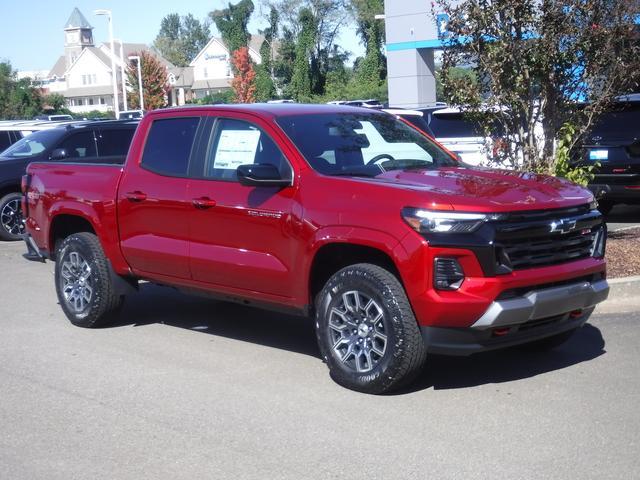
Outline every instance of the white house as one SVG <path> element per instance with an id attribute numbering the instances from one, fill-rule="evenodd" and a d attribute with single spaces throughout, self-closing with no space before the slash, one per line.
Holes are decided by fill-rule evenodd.
<path id="1" fill-rule="evenodd" d="M 104 43 L 98 47 L 94 46 L 92 27 L 79 9 L 75 8 L 64 27 L 65 37 L 65 54 L 60 56 L 41 85 L 52 93 L 60 93 L 66 98 L 68 107 L 72 112 L 81 113 L 96 110 L 105 112 L 114 110 L 113 83 L 111 68 L 111 51 L 110 44 Z M 154 54 L 168 69 L 174 66 L 145 44 L 122 43 L 114 41 L 114 55 L 120 107 L 123 107 L 121 65 L 128 66 L 128 56 L 145 51 Z"/>
<path id="2" fill-rule="evenodd" d="M 229 51 L 220 38 L 212 38 L 187 67 L 176 67 L 164 58 L 156 51 L 144 44 L 114 42 L 114 53 L 107 42 L 96 48 L 93 38 L 93 28 L 78 8 L 74 9 L 64 27 L 64 55 L 59 57 L 47 75 L 40 79 L 39 84 L 51 93 L 60 93 L 66 98 L 68 107 L 73 112 L 82 113 L 94 110 L 103 111 L 114 111 L 114 106 L 111 65 L 112 54 L 115 62 L 120 107 L 123 107 L 121 65 L 128 66 L 128 56 L 145 51 L 154 55 L 167 69 L 169 86 L 168 101 L 169 105 L 182 105 L 187 102 L 229 89 L 233 76 Z M 261 64 L 260 48 L 265 40 L 262 35 L 252 35 L 249 44 L 249 55 L 255 64 Z"/>

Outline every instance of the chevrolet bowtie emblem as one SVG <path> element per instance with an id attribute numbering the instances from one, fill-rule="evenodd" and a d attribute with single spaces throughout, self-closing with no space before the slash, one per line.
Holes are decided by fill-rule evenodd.
<path id="1" fill-rule="evenodd" d="M 576 220 L 570 220 L 564 219 L 560 220 L 551 222 L 550 227 L 550 232 L 552 233 L 556 232 L 565 234 L 573 231 L 576 227 Z"/>

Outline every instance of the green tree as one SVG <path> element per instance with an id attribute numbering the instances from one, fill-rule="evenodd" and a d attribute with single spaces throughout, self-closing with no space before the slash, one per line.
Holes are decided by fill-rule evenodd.
<path id="1" fill-rule="evenodd" d="M 290 87 L 293 74 L 296 55 L 296 39 L 292 31 L 284 26 L 282 36 L 279 40 L 279 45 L 277 51 L 277 55 L 274 61 L 274 71 L 276 87 L 285 97 L 291 97 Z"/>
<path id="2" fill-rule="evenodd" d="M 261 64 L 256 67 L 256 97 L 258 101 L 265 101 L 271 99 L 276 95 L 275 78 L 275 60 L 274 56 L 275 50 L 275 44 L 278 34 L 279 16 L 277 10 L 271 6 L 268 18 L 269 22 L 269 26 L 260 32 L 266 38 L 260 48 Z"/>
<path id="3" fill-rule="evenodd" d="M 225 104 L 229 104 L 234 103 L 235 98 L 235 94 L 233 89 L 227 89 L 218 93 L 214 93 L 197 100 L 196 103 L 204 105 Z"/>
<path id="4" fill-rule="evenodd" d="M 201 22 L 191 14 L 181 17 L 175 12 L 164 17 L 161 22 L 161 26 L 158 35 L 154 41 L 154 47 L 168 60 L 176 66 L 187 66 L 206 45 L 210 38 L 209 22 L 205 21 Z"/>
<path id="5" fill-rule="evenodd" d="M 470 82 L 475 85 L 478 81 L 474 70 L 470 68 L 455 67 L 451 67 L 448 73 L 449 76 L 457 82 Z M 444 92 L 444 88 L 442 82 L 442 73 L 441 69 L 436 69 L 435 75 L 436 85 L 436 101 L 442 102 L 446 102 L 447 99 Z"/>
<path id="6" fill-rule="evenodd" d="M 167 70 L 164 66 L 157 58 L 147 51 L 143 51 L 136 55 L 140 55 L 144 106 L 145 110 L 154 110 L 166 106 L 166 95 L 169 87 Z M 132 61 L 127 70 L 127 81 L 132 88 L 127 97 L 129 105 L 132 109 L 140 109 L 139 88 L 137 69 L 137 65 Z"/>
<path id="7" fill-rule="evenodd" d="M 312 94 L 311 65 L 313 59 L 310 60 L 316 39 L 317 29 L 317 24 L 316 19 L 311 11 L 307 8 L 302 8 L 300 12 L 298 20 L 301 27 L 297 40 L 295 55 L 295 60 L 291 82 L 291 93 L 297 101 L 308 101 Z"/>
<path id="8" fill-rule="evenodd" d="M 299 21 L 302 10 L 306 10 L 312 18 L 316 26 L 313 44 L 308 56 L 312 94 L 319 95 L 324 93 L 326 80 L 329 69 L 330 57 L 337 37 L 344 26 L 350 18 L 350 7 L 349 0 L 273 0 L 266 2 L 278 11 L 284 32 L 290 31 L 293 38 L 297 39 L 301 35 L 304 25 Z M 281 48 L 288 49 L 287 45 L 281 44 Z"/>
<path id="9" fill-rule="evenodd" d="M 0 118 L 5 119 L 28 119 L 34 117 L 42 112 L 43 103 L 42 92 L 33 86 L 29 78 L 25 78 L 18 80 L 10 62 L 0 62 Z"/>
<path id="10" fill-rule="evenodd" d="M 384 37 L 384 23 L 380 20 L 375 19 L 375 15 L 384 12 L 384 4 L 383 0 L 351 0 L 351 2 L 358 28 L 358 32 L 365 47 L 366 51 L 365 57 L 359 63 L 357 71 L 357 77 L 358 81 L 373 84 L 379 84 L 386 76 L 386 62 L 382 52 Z"/>
<path id="11" fill-rule="evenodd" d="M 560 138 L 563 125 L 570 124 L 575 130 L 568 148 L 573 149 L 580 143 L 597 118 L 610 107 L 615 96 L 637 89 L 640 69 L 640 49 L 635 22 L 638 10 L 637 2 L 601 0 L 463 0 L 454 6 L 446 0 L 438 0 L 438 8 L 449 16 L 447 38 L 443 55 L 442 80 L 444 94 L 449 102 L 459 105 L 481 121 L 487 132 L 497 123 L 504 132 L 506 149 L 504 163 L 540 171 L 554 171 L 554 146 Z M 473 83 L 454 74 L 454 67 L 470 67 L 480 81 Z M 542 125 L 544 135 L 540 135 L 538 125 Z"/>
<path id="12" fill-rule="evenodd" d="M 238 48 L 247 47 L 250 37 L 247 26 L 254 9 L 254 5 L 252 0 L 240 0 L 236 5 L 229 3 L 227 8 L 211 12 L 210 16 L 215 24 L 231 56 Z"/>

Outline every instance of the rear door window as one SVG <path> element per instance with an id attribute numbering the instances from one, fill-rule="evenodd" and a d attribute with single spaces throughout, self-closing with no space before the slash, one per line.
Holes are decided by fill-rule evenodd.
<path id="1" fill-rule="evenodd" d="M 66 158 L 71 160 L 78 159 L 94 158 L 97 156 L 95 139 L 94 136 L 94 132 L 90 130 L 79 132 L 71 135 L 61 142 L 57 148 L 65 149 L 67 156 Z"/>
<path id="2" fill-rule="evenodd" d="M 128 151 L 134 133 L 134 129 L 131 128 L 127 129 L 102 129 L 96 131 L 96 137 L 99 157 L 117 163 L 123 163 Z"/>
<path id="3" fill-rule="evenodd" d="M 155 120 L 152 124 L 146 142 L 141 163 L 142 167 L 160 174 L 172 176 L 187 176 L 189 168 L 189 160 L 200 120 L 200 117 L 181 117 Z"/>

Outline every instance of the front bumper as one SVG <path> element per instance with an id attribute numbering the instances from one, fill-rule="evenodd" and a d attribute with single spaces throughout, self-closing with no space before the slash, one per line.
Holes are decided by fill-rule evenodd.
<path id="1" fill-rule="evenodd" d="M 468 355 L 478 352 L 508 347 L 540 339 L 582 326 L 586 322 L 596 305 L 607 298 L 610 289 L 605 279 L 592 282 L 587 281 L 572 283 L 556 287 L 533 290 L 522 296 L 492 302 L 486 311 L 474 324 L 467 328 L 451 328 L 427 326 L 421 326 L 422 335 L 429 352 L 454 355 Z"/>

